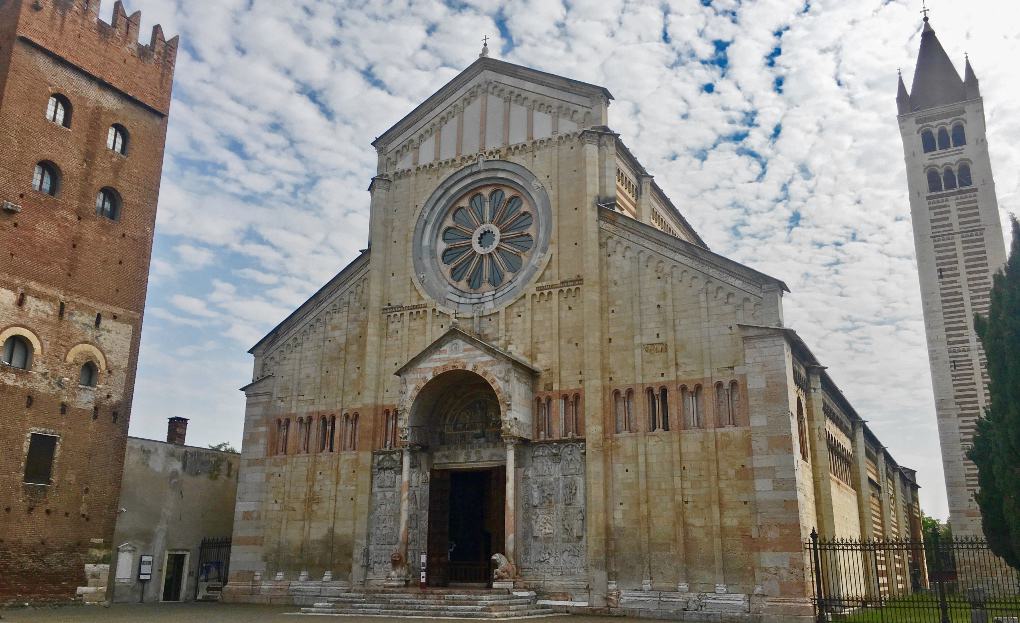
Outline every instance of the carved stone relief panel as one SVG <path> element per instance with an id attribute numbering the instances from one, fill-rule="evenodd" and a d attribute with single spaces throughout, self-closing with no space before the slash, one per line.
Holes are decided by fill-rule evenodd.
<path id="1" fill-rule="evenodd" d="M 369 577 L 385 577 L 390 569 L 390 556 L 397 546 L 399 535 L 401 457 L 399 451 L 374 454 L 372 466 L 372 493 L 370 522 L 371 528 L 369 540 Z"/>
<path id="2" fill-rule="evenodd" d="M 520 457 L 523 474 L 521 480 L 519 517 L 521 522 L 519 533 L 518 566 L 524 576 L 557 576 L 565 578 L 580 578 L 584 576 L 586 563 L 585 546 L 585 529 L 586 523 L 584 460 L 585 442 L 570 441 L 525 445 L 520 448 Z"/>
<path id="3" fill-rule="evenodd" d="M 422 452 L 413 452 L 411 460 L 409 499 L 409 507 L 408 562 L 412 570 L 417 569 L 420 554 L 425 553 L 427 547 L 430 467 L 427 458 Z"/>

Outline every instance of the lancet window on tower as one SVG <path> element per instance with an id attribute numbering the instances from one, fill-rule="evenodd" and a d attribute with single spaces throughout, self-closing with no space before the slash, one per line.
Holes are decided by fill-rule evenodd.
<path id="1" fill-rule="evenodd" d="M 941 150 L 947 149 L 951 147 L 949 132 L 944 126 L 938 129 L 937 137 L 938 149 Z"/>
<path id="2" fill-rule="evenodd" d="M 961 123 L 955 123 L 952 128 L 952 142 L 954 147 L 958 147 L 966 145 L 966 135 L 964 125 Z"/>
<path id="3" fill-rule="evenodd" d="M 802 399 L 798 395 L 797 402 L 797 420 L 799 449 L 801 458 L 805 461 L 809 461 L 809 452 L 807 426 Z"/>
<path id="4" fill-rule="evenodd" d="M 921 134 L 922 145 L 924 153 L 930 153 L 936 151 L 937 149 L 936 139 L 932 130 L 924 130 Z"/>

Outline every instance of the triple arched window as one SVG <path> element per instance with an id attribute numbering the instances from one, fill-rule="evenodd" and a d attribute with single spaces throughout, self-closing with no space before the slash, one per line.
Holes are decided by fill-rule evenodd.
<path id="1" fill-rule="evenodd" d="M 2 364 L 15 368 L 28 370 L 31 366 L 33 351 L 33 347 L 30 341 L 22 335 L 12 335 L 5 340 L 3 347 L 2 360 Z"/>
<path id="2" fill-rule="evenodd" d="M 634 419 L 634 394 L 633 390 L 629 389 L 624 392 L 617 390 L 613 392 L 613 409 L 615 424 L 615 431 L 618 433 L 624 433 L 635 432 L 636 429 Z"/>
<path id="3" fill-rule="evenodd" d="M 929 153 L 966 145 L 966 132 L 963 122 L 956 122 L 951 127 L 943 126 L 933 129 L 926 129 L 921 132 L 921 140 L 924 153 Z"/>
<path id="4" fill-rule="evenodd" d="M 717 382 L 715 386 L 716 394 L 716 417 L 720 426 L 737 426 L 741 420 L 740 415 L 740 404 L 741 404 L 739 384 L 735 380 L 728 383 L 722 382 Z"/>
<path id="5" fill-rule="evenodd" d="M 668 390 L 665 386 L 658 389 L 650 388 L 646 389 L 646 398 L 649 420 L 649 431 L 670 431 Z"/>
<path id="6" fill-rule="evenodd" d="M 703 391 L 701 384 L 691 387 L 681 386 L 681 400 L 683 411 L 685 428 L 692 429 L 699 429 L 705 427 Z"/>
<path id="7" fill-rule="evenodd" d="M 359 421 L 360 415 L 356 412 L 352 414 L 348 413 L 343 415 L 341 426 L 341 442 L 340 447 L 341 451 L 352 451 L 357 450 Z"/>
<path id="8" fill-rule="evenodd" d="M 966 162 L 961 162 L 955 168 L 952 166 L 945 166 L 941 170 L 937 168 L 931 168 L 926 171 L 926 175 L 929 193 L 934 193 L 970 187 L 973 185 L 972 174 L 970 164 Z"/>
<path id="9" fill-rule="evenodd" d="M 796 405 L 797 411 L 797 419 L 798 437 L 800 456 L 805 461 L 809 461 L 808 430 L 802 399 L 798 396 Z"/>

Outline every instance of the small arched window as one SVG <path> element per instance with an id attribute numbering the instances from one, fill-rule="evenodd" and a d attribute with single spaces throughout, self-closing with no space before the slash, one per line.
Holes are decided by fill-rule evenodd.
<path id="1" fill-rule="evenodd" d="M 544 439 L 548 437 L 548 432 L 545 426 L 545 404 L 542 398 L 536 398 L 536 411 L 535 411 L 538 439 Z"/>
<path id="2" fill-rule="evenodd" d="M 957 188 L 957 182 L 955 173 L 951 167 L 945 167 L 943 174 L 943 186 L 944 190 L 952 190 Z"/>
<path id="3" fill-rule="evenodd" d="M 324 415 L 319 419 L 318 442 L 318 452 L 326 452 L 328 445 L 328 422 Z"/>
<path id="4" fill-rule="evenodd" d="M 108 149 L 122 155 L 126 155 L 128 142 L 128 134 L 125 128 L 119 124 L 115 124 L 108 129 L 107 145 Z"/>
<path id="5" fill-rule="evenodd" d="M 669 417 L 668 394 L 668 389 L 662 386 L 659 391 L 659 417 L 661 430 L 666 431 L 670 431 Z"/>
<path id="6" fill-rule="evenodd" d="M 79 379 L 79 385 L 85 387 L 96 387 L 98 380 L 98 367 L 93 361 L 86 361 L 81 367 Z"/>
<path id="7" fill-rule="evenodd" d="M 634 413 L 634 394 L 633 390 L 627 390 L 625 398 L 625 432 L 635 432 Z"/>
<path id="8" fill-rule="evenodd" d="M 932 169 L 927 172 L 928 189 L 929 193 L 935 193 L 940 192 L 943 190 L 941 177 L 936 169 Z"/>
<path id="9" fill-rule="evenodd" d="M 964 125 L 961 123 L 955 123 L 952 129 L 952 142 L 954 147 L 957 147 L 966 145 L 966 137 Z"/>
<path id="10" fill-rule="evenodd" d="M 942 150 L 950 148 L 950 138 L 948 130 L 944 127 L 938 129 L 937 140 L 939 150 Z"/>
<path id="11" fill-rule="evenodd" d="M 103 188 L 98 193 L 96 199 L 96 213 L 100 216 L 115 221 L 119 220 L 121 211 L 121 199 L 117 191 L 111 188 Z"/>
<path id="12" fill-rule="evenodd" d="M 807 425 L 804 412 L 803 404 L 801 399 L 798 395 L 797 402 L 797 416 L 798 438 L 800 449 L 800 456 L 805 461 L 809 461 Z"/>
<path id="13" fill-rule="evenodd" d="M 937 147 L 934 133 L 930 130 L 924 130 L 921 135 L 922 145 L 924 153 L 928 153 L 936 151 Z"/>
<path id="14" fill-rule="evenodd" d="M 349 450 L 350 429 L 351 427 L 350 414 L 344 414 L 342 419 L 340 435 L 340 447 L 341 451 Z"/>
<path id="15" fill-rule="evenodd" d="M 581 432 L 580 427 L 580 397 L 578 393 L 573 396 L 572 407 L 572 426 L 571 431 L 573 436 L 579 436 Z"/>
<path id="16" fill-rule="evenodd" d="M 724 425 L 727 419 L 728 401 L 728 387 L 722 382 L 717 382 L 715 386 L 716 412 L 716 418 L 717 426 Z"/>
<path id="17" fill-rule="evenodd" d="M 615 425 L 615 432 L 620 433 L 625 431 L 625 418 L 622 393 L 618 390 L 613 392 L 613 410 Z"/>
<path id="18" fill-rule="evenodd" d="M 703 398 L 701 385 L 697 385 L 693 390 L 682 388 L 682 397 L 685 416 L 686 427 L 690 429 L 697 429 L 702 427 L 703 423 Z"/>
<path id="19" fill-rule="evenodd" d="M 57 168 L 53 163 L 46 161 L 41 161 L 35 166 L 32 185 L 34 190 L 53 196 L 57 194 L 59 187 L 60 176 Z"/>
<path id="20" fill-rule="evenodd" d="M 358 442 L 358 437 L 359 421 L 360 417 L 358 413 L 354 413 L 351 420 L 351 425 L 349 449 L 352 450 L 357 450 Z"/>
<path id="21" fill-rule="evenodd" d="M 392 448 L 391 442 L 392 426 L 390 411 L 388 409 L 384 411 L 384 436 L 383 445 L 384 449 L 388 449 Z"/>
<path id="22" fill-rule="evenodd" d="M 278 422 L 277 441 L 277 454 L 282 455 L 288 454 L 289 430 L 290 421 L 287 417 L 286 419 L 282 419 Z"/>
<path id="23" fill-rule="evenodd" d="M 329 452 L 334 452 L 335 448 L 336 419 L 335 414 L 329 417 L 328 447 Z"/>
<path id="24" fill-rule="evenodd" d="M 729 391 L 729 420 L 726 425 L 736 426 L 740 420 L 740 397 L 739 384 L 735 381 L 731 381 Z"/>
<path id="25" fill-rule="evenodd" d="M 3 349 L 3 364 L 14 368 L 25 369 L 29 369 L 31 362 L 33 352 L 33 348 L 31 344 L 25 337 L 18 335 L 12 335 L 5 341 Z"/>
<path id="26" fill-rule="evenodd" d="M 960 188 L 969 187 L 973 185 L 970 165 L 966 163 L 961 163 L 958 169 L 957 181 Z"/>
<path id="27" fill-rule="evenodd" d="M 658 401 L 655 389 L 649 388 L 646 391 L 647 404 L 649 420 L 649 431 L 654 431 L 658 430 L 659 423 L 658 418 Z"/>
<path id="28" fill-rule="evenodd" d="M 71 128 L 71 106 L 69 101 L 65 96 L 58 94 L 54 94 L 49 97 L 46 114 L 46 118 L 51 122 L 67 128 Z"/>

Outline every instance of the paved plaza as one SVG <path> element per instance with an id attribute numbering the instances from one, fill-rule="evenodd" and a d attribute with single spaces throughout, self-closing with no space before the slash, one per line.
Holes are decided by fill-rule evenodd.
<path id="1" fill-rule="evenodd" d="M 204 620 L 220 623 L 299 623 L 303 621 L 322 621 L 320 617 L 294 615 L 298 608 L 292 606 L 268 606 L 202 603 L 184 603 L 180 604 L 117 604 L 110 607 L 92 606 L 71 606 L 50 608 L 0 609 L 0 616 L 4 622 L 27 623 L 91 623 L 95 622 L 152 623 L 184 623 L 189 620 L 193 621 Z M 613 617 L 563 616 L 541 617 L 542 622 L 557 623 L 588 623 L 601 622 L 624 623 L 638 619 Z M 378 617 L 327 616 L 348 623 L 378 623 L 385 619 Z M 434 621 L 452 619 L 405 619 L 409 621 Z"/>

